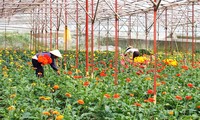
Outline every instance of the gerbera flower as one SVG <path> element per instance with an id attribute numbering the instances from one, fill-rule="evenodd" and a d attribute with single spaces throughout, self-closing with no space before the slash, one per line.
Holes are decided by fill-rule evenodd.
<path id="1" fill-rule="evenodd" d="M 77 103 L 83 105 L 84 103 L 85 102 L 81 99 L 80 99 L 76 102 L 79 102 Z"/>

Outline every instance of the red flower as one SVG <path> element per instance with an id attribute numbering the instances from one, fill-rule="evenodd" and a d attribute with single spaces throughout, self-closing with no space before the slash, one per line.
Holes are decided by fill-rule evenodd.
<path id="1" fill-rule="evenodd" d="M 182 100 L 182 97 L 180 96 L 175 96 L 177 100 Z"/>
<path id="2" fill-rule="evenodd" d="M 147 94 L 154 94 L 154 91 L 150 89 L 147 91 Z"/>
<path id="3" fill-rule="evenodd" d="M 106 75 L 105 71 L 102 71 L 100 74 L 101 77 L 105 77 Z"/>
<path id="4" fill-rule="evenodd" d="M 99 70 L 96 66 L 94 69 L 95 70 L 97 70 L 95 71 Z"/>
<path id="5" fill-rule="evenodd" d="M 114 94 L 113 97 L 114 98 L 116 99 L 120 97 L 120 95 L 118 94 Z"/>
<path id="6" fill-rule="evenodd" d="M 140 75 L 144 73 L 142 70 L 139 70 L 135 73 L 138 75 Z"/>
<path id="7" fill-rule="evenodd" d="M 86 87 L 89 86 L 90 82 L 89 81 L 85 81 L 83 85 Z"/>
<path id="8" fill-rule="evenodd" d="M 136 105 L 134 106 L 141 107 L 141 104 L 136 102 L 136 103 L 133 104 Z"/>
<path id="9" fill-rule="evenodd" d="M 179 73 L 175 75 L 178 77 L 182 75 Z"/>
<path id="10" fill-rule="evenodd" d="M 149 103 L 150 102 L 154 102 L 155 101 L 154 98 L 148 98 Z"/>
<path id="11" fill-rule="evenodd" d="M 185 65 L 181 67 L 183 68 L 181 69 L 188 70 L 188 66 Z"/>
<path id="12" fill-rule="evenodd" d="M 192 83 L 188 83 L 187 86 L 191 88 L 193 87 L 193 84 Z"/>
<path id="13" fill-rule="evenodd" d="M 186 100 L 191 100 L 192 98 L 192 96 L 185 96 Z"/>

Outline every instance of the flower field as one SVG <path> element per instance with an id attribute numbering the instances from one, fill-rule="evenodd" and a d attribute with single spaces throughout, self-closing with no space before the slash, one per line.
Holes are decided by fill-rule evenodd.
<path id="1" fill-rule="evenodd" d="M 173 56 L 168 56 L 166 57 L 164 53 L 159 53 L 156 65 L 156 76 L 154 70 L 155 61 L 148 56 L 143 56 L 136 58 L 134 63 L 131 61 L 126 61 L 121 57 L 119 58 L 118 71 L 118 85 L 114 85 L 114 78 L 115 74 L 114 65 L 114 52 L 95 52 L 94 57 L 94 73 L 93 77 L 85 77 L 85 54 L 83 50 L 79 54 L 79 66 L 77 70 L 75 67 L 75 51 L 71 51 L 63 52 L 63 58 L 57 61 L 61 75 L 58 76 L 55 71 L 47 65 L 44 66 L 45 76 L 44 78 L 37 78 L 31 64 L 31 57 L 36 53 L 33 51 L 0 50 L 1 85 L 0 88 L 0 119 L 5 120 L 90 120 L 137 120 L 169 120 L 167 119 L 173 120 L 177 119 L 184 120 L 199 120 L 200 112 L 200 55 L 196 54 L 194 64 L 194 66 L 191 65 L 192 54 L 181 53 L 177 53 Z M 156 104 L 154 104 L 155 100 L 153 96 L 154 94 L 154 78 L 155 76 L 157 81 L 156 83 L 157 91 Z M 89 69 L 91 72 L 91 63 Z"/>

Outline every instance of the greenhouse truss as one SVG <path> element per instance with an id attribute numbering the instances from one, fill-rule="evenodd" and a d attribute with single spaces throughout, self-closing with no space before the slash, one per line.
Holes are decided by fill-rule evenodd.
<path id="1" fill-rule="evenodd" d="M 1 0 L 0 5 L 0 49 L 28 49 L 35 52 L 49 51 L 55 49 L 62 50 L 63 56 L 64 66 L 66 71 L 66 61 L 71 58 L 66 57 L 68 50 L 73 52 L 74 57 L 76 61 L 73 61 L 74 67 L 78 72 L 78 66 L 84 62 L 84 72 L 86 79 L 90 74 L 93 78 L 94 66 L 95 62 L 94 57 L 95 51 L 113 51 L 113 66 L 112 70 L 115 85 L 118 85 L 118 75 L 121 61 L 119 61 L 120 55 L 123 56 L 123 50 L 130 46 L 132 46 L 149 52 L 150 62 L 153 58 L 154 62 L 152 64 L 151 68 L 153 75 L 153 87 L 155 102 L 156 100 L 156 86 L 158 59 L 159 59 L 158 52 L 162 50 L 162 55 L 173 54 L 177 51 L 183 52 L 185 56 L 190 52 L 190 60 L 188 60 L 194 67 L 195 61 L 195 54 L 200 46 L 200 0 Z M 29 47 L 26 47 L 24 41 L 23 44 L 17 43 L 11 43 L 13 39 L 19 41 L 23 38 Z M 79 63 L 79 55 L 83 50 L 85 59 Z M 134 67 L 134 57 L 132 60 L 132 67 Z M 26 35 L 25 39 L 20 35 Z M 20 36 L 16 39 L 15 34 Z"/>

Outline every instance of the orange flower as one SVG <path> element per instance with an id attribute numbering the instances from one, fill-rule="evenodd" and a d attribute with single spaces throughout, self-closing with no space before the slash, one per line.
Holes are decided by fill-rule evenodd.
<path id="1" fill-rule="evenodd" d="M 50 112 L 46 111 L 42 113 L 43 115 L 50 116 Z"/>
<path id="2" fill-rule="evenodd" d="M 131 82 L 131 79 L 130 78 L 126 78 L 126 82 Z"/>
<path id="3" fill-rule="evenodd" d="M 71 94 L 70 93 L 66 93 L 65 96 L 70 97 L 71 97 Z"/>
<path id="4" fill-rule="evenodd" d="M 43 55 L 39 55 L 38 58 L 38 62 L 44 65 L 49 64 L 53 63 L 52 62 L 52 59 L 50 58 L 51 57 L 46 54 Z"/>
<path id="5" fill-rule="evenodd" d="M 90 82 L 89 81 L 85 81 L 83 85 L 86 87 L 89 86 Z"/>
<path id="6" fill-rule="evenodd" d="M 200 105 L 199 105 L 195 107 L 198 109 L 200 109 Z"/>
<path id="7" fill-rule="evenodd" d="M 57 115 L 61 114 L 59 112 L 55 110 L 55 111 L 52 112 L 52 114 Z"/>
<path id="8" fill-rule="evenodd" d="M 161 85 L 162 83 L 163 85 L 167 83 L 165 81 L 161 81 Z"/>
<path id="9" fill-rule="evenodd" d="M 108 94 L 104 94 L 104 97 L 109 98 L 110 98 L 110 95 Z"/>
<path id="10" fill-rule="evenodd" d="M 141 107 L 141 104 L 136 102 L 136 103 L 133 104 L 136 105 L 134 106 Z"/>
<path id="11" fill-rule="evenodd" d="M 74 76 L 74 79 L 78 79 L 83 77 L 82 76 Z"/>
<path id="12" fill-rule="evenodd" d="M 68 75 L 72 75 L 72 71 L 68 71 L 67 73 Z"/>
<path id="13" fill-rule="evenodd" d="M 58 85 L 54 85 L 53 89 L 56 90 L 60 89 L 59 88 L 59 86 Z"/>
<path id="14" fill-rule="evenodd" d="M 132 97 L 135 95 L 130 93 L 129 95 Z"/>
<path id="15" fill-rule="evenodd" d="M 182 100 L 182 97 L 180 96 L 175 96 L 177 100 Z"/>
<path id="16" fill-rule="evenodd" d="M 77 101 L 79 105 L 80 103 L 81 105 L 84 104 L 84 101 L 80 99 Z"/>
<path id="17" fill-rule="evenodd" d="M 120 95 L 118 94 L 114 94 L 113 97 L 114 98 L 116 99 L 120 97 Z"/>

